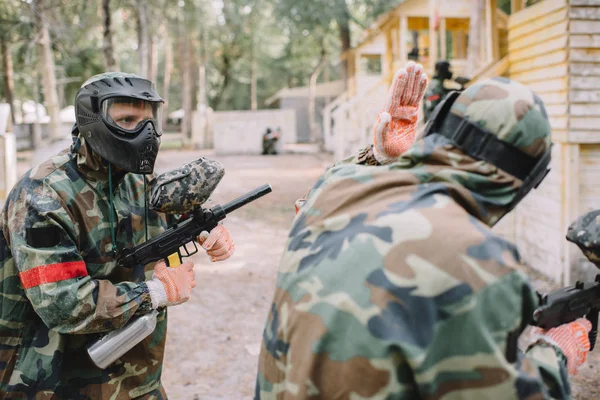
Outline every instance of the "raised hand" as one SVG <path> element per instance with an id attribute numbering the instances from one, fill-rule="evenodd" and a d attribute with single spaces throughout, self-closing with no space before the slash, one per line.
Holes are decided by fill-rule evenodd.
<path id="1" fill-rule="evenodd" d="M 418 111 L 428 83 L 428 78 L 421 65 L 410 61 L 405 68 L 401 68 L 396 73 L 386 97 L 386 102 L 381 113 L 378 115 L 373 136 L 375 158 L 383 164 L 392 160 L 399 156 L 415 142 L 418 119 Z"/>

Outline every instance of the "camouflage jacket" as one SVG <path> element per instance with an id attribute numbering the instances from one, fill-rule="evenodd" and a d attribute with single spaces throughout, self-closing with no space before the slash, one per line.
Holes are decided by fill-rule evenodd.
<path id="1" fill-rule="evenodd" d="M 274 298 L 263 334 L 255 399 L 507 399 L 568 398 L 570 394 L 564 356 L 559 349 L 542 341 L 535 342 L 524 353 L 517 348 L 517 339 L 530 320 L 538 299 L 519 267 L 519 254 L 514 246 L 492 232 L 489 227 L 501 217 L 516 190 L 515 179 L 502 171 L 464 155 L 441 136 L 431 135 L 418 142 L 394 162 L 384 165 L 369 162 L 368 150 L 337 164 L 321 177 L 307 196 L 295 219 L 280 263 Z"/>
<path id="2" fill-rule="evenodd" d="M 89 358 L 85 347 L 106 332 L 121 327 L 133 317 L 146 313 L 151 309 L 151 300 L 144 280 L 151 277 L 153 265 L 136 269 L 116 267 L 111 235 L 110 212 L 114 215 L 117 248 L 127 245 L 136 245 L 145 241 L 145 197 L 143 176 L 130 174 L 113 175 L 114 210 L 110 206 L 107 169 L 80 137 L 74 143 L 70 151 L 65 151 L 27 172 L 11 191 L 0 218 L 0 311 L 0 397 L 19 399 L 99 399 L 164 398 L 165 394 L 160 381 L 167 323 L 165 310 L 159 313 L 157 326 L 154 332 L 106 370 L 99 370 Z M 148 211 L 147 227 L 150 238 L 162 232 L 168 224 L 164 216 Z"/>

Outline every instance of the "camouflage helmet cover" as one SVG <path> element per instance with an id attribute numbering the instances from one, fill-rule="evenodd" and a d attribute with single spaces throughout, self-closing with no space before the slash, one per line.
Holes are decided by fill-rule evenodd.
<path id="1" fill-rule="evenodd" d="M 438 105 L 423 135 L 438 134 L 447 138 L 467 155 L 479 160 L 485 161 L 521 181 L 518 192 L 508 207 L 509 211 L 533 188 L 538 186 L 548 173 L 551 154 L 551 130 L 547 114 L 542 100 L 531 90 L 519 83 L 506 78 L 498 77 L 476 83 L 464 91 L 450 93 L 443 102 Z"/>
<path id="2" fill-rule="evenodd" d="M 551 144 L 551 129 L 545 107 L 541 99 L 531 90 L 522 84 L 506 78 L 497 77 L 474 84 L 461 93 L 451 107 L 450 113 L 466 119 L 505 142 L 515 147 L 534 158 L 538 158 L 547 151 Z"/>

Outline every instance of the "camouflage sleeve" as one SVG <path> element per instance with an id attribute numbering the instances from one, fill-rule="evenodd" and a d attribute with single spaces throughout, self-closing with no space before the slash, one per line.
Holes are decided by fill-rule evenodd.
<path id="1" fill-rule="evenodd" d="M 533 343 L 529 344 L 524 354 L 520 352 L 519 357 L 523 369 L 534 367 L 544 384 L 546 392 L 545 398 L 557 399 L 570 398 L 570 386 L 568 377 L 567 360 L 562 351 L 559 347 L 549 343 L 541 338 L 537 338 Z M 524 312 L 533 315 L 533 311 L 537 307 L 538 299 L 534 290 L 527 284 L 525 288 L 523 296 Z"/>
<path id="2" fill-rule="evenodd" d="M 456 314 L 452 319 L 457 321 L 447 321 L 445 330 L 437 332 L 441 340 L 453 340 L 453 358 L 447 358 L 446 349 L 441 352 L 438 360 L 435 345 L 431 349 L 424 363 L 418 362 L 415 370 L 418 376 L 425 374 L 431 378 L 431 387 L 438 389 L 432 393 L 438 394 L 441 387 L 433 383 L 443 383 L 443 387 L 455 389 L 454 398 L 511 398 L 524 400 L 533 398 L 546 399 L 560 399 L 569 398 L 570 388 L 566 366 L 566 360 L 560 350 L 540 341 L 533 345 L 524 353 L 518 347 L 518 339 L 529 321 L 537 302 L 534 291 L 529 284 L 525 275 L 515 271 L 499 279 L 477 294 L 475 304 L 470 311 Z M 459 339 L 453 335 L 450 326 L 460 327 L 458 332 L 466 339 Z M 471 371 L 478 375 L 469 377 L 469 365 L 474 367 Z M 480 396 L 472 396 L 478 392 Z"/>
<path id="3" fill-rule="evenodd" d="M 122 282 L 116 285 L 107 280 L 92 279 L 90 275 L 91 267 L 100 272 L 104 265 L 88 266 L 83 260 L 77 245 L 78 227 L 74 225 L 66 209 L 57 194 L 50 188 L 35 188 L 31 194 L 23 190 L 20 198 L 26 200 L 14 203 L 7 211 L 9 223 L 10 245 L 22 286 L 35 311 L 49 328 L 61 333 L 74 334 L 81 334 L 108 331 L 122 327 L 135 313 L 147 313 L 151 308 L 151 300 L 145 283 Z"/>

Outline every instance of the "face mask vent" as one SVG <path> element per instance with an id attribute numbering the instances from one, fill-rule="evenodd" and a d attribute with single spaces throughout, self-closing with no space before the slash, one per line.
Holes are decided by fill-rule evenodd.
<path id="1" fill-rule="evenodd" d="M 79 120 L 79 126 L 83 126 L 97 122 L 101 119 L 98 115 L 88 112 L 84 109 L 83 108 L 79 108 L 78 112 Z"/>

